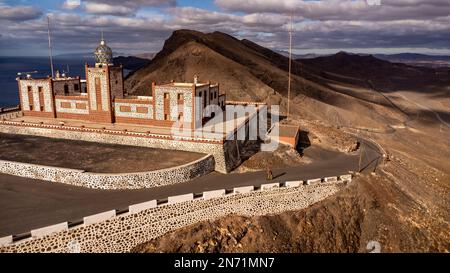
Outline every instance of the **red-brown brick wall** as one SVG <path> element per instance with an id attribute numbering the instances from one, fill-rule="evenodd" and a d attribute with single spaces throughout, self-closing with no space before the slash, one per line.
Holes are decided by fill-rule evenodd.
<path id="1" fill-rule="evenodd" d="M 23 111 L 23 115 L 26 116 L 44 117 L 47 118 L 54 118 L 54 116 L 53 112 L 45 112 L 29 111 Z"/>
<path id="2" fill-rule="evenodd" d="M 65 113 L 57 112 L 57 118 L 66 119 L 73 119 L 85 121 L 85 120 L 89 120 L 89 115 L 85 114 L 79 114 L 69 113 Z"/>

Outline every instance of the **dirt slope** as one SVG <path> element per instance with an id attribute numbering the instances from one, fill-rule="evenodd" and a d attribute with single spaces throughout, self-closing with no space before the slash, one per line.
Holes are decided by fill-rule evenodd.
<path id="1" fill-rule="evenodd" d="M 356 179 L 344 190 L 333 196 L 304 210 L 251 218 L 233 215 L 218 220 L 199 223 L 170 233 L 135 248 L 135 252 L 368 252 L 367 246 L 370 241 L 380 242 L 381 252 L 450 252 L 450 216 L 449 212 L 450 196 L 450 176 L 448 171 L 450 167 L 450 129 L 443 129 L 441 133 L 439 127 L 424 125 L 425 120 L 413 123 L 411 129 L 404 129 L 388 135 L 368 134 L 389 149 L 392 159 L 378 169 L 376 175 L 366 174 Z M 422 137 L 426 131 L 428 138 Z"/>
<path id="2" fill-rule="evenodd" d="M 382 252 L 450 252 L 450 238 L 449 228 L 450 212 L 450 87 L 450 70 L 440 69 L 420 68 L 379 60 L 371 56 L 362 56 L 340 53 L 333 56 L 294 61 L 293 66 L 292 118 L 311 133 L 311 145 L 323 142 L 342 142 L 320 128 L 328 127 L 341 132 L 350 131 L 371 138 L 382 144 L 392 159 L 378 168 L 376 175 L 364 174 L 340 193 L 305 210 L 252 218 L 229 216 L 213 222 L 204 222 L 175 231 L 137 247 L 134 251 L 155 252 L 234 252 L 248 251 L 277 252 L 367 252 L 367 244 L 371 241 L 380 242 Z M 256 100 L 280 105 L 285 111 L 287 98 L 287 58 L 247 40 L 239 40 L 219 32 L 207 34 L 184 30 L 174 32 L 161 51 L 148 66 L 131 75 L 125 84 L 131 93 L 148 93 L 151 82 L 190 81 L 196 73 L 204 80 L 220 82 L 222 90 L 227 90 L 228 100 Z"/>

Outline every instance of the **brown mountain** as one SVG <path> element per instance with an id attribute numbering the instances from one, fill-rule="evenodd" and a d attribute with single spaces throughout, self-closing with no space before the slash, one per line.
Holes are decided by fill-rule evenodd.
<path id="1" fill-rule="evenodd" d="M 220 82 L 222 91 L 227 91 L 227 100 L 252 101 L 262 101 L 281 105 L 282 113 L 287 108 L 288 58 L 271 50 L 258 45 L 248 40 L 239 40 L 222 32 L 206 33 L 189 30 L 177 30 L 166 41 L 163 48 L 148 65 L 131 74 L 126 81 L 126 89 L 131 94 L 149 95 L 151 82 L 164 83 L 172 80 L 191 82 L 196 73 L 204 81 Z M 399 111 L 379 93 L 371 90 L 371 87 L 387 91 L 406 86 L 411 84 L 410 79 L 426 79 L 419 85 L 426 85 L 433 79 L 434 70 L 430 69 L 411 67 L 400 64 L 394 64 L 368 56 L 351 55 L 346 53 L 339 53 L 332 56 L 293 61 L 292 76 L 292 111 L 294 115 L 305 118 L 322 120 L 343 125 L 368 125 L 381 128 L 388 123 L 397 123 L 405 119 L 404 114 Z M 386 79 L 388 75 L 395 80 L 395 85 Z M 356 111 L 360 115 L 353 115 Z"/>
<path id="2" fill-rule="evenodd" d="M 218 252 L 368 252 L 368 242 L 380 242 L 382 252 L 449 252 L 449 214 L 450 126 L 450 70 L 424 68 L 392 63 L 369 56 L 360 56 L 341 52 L 331 56 L 293 61 L 292 98 L 293 119 L 301 124 L 303 130 L 310 132 L 313 147 L 323 145 L 326 139 L 340 140 L 340 133 L 349 131 L 374 140 L 381 145 L 389 156 L 374 172 L 361 174 L 344 190 L 333 196 L 304 210 L 259 217 L 228 216 L 216 221 L 203 222 L 172 232 L 136 248 L 137 251 L 190 252 L 202 251 Z M 247 40 L 239 40 L 220 32 L 206 34 L 194 31 L 182 30 L 174 32 L 150 64 L 131 75 L 126 82 L 127 91 L 137 94 L 149 94 L 151 82 L 191 81 L 196 73 L 202 80 L 218 82 L 227 93 L 228 100 L 250 100 L 281 104 L 283 112 L 286 108 L 288 58 Z M 354 126 L 369 129 L 357 131 Z"/>

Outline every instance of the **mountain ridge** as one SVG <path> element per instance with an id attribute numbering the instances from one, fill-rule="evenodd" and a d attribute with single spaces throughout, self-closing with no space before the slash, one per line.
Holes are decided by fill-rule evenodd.
<path id="1" fill-rule="evenodd" d="M 221 89 L 227 91 L 227 99 L 257 101 L 280 105 L 281 112 L 285 114 L 287 103 L 288 57 L 245 39 L 239 40 L 227 34 L 219 32 L 205 33 L 184 29 L 175 31 L 166 41 L 162 49 L 149 64 L 129 75 L 124 83 L 129 94 L 149 95 L 151 82 L 162 83 L 173 81 L 192 82 L 194 75 L 199 75 L 201 81 L 217 82 L 221 84 Z M 301 60 L 292 60 L 292 84 L 291 101 L 299 107 L 293 107 L 292 114 L 303 118 L 323 120 L 336 123 L 367 125 L 382 127 L 391 122 L 397 123 L 405 119 L 403 113 L 397 113 L 390 103 L 374 90 L 389 92 L 403 88 L 419 89 L 424 86 L 428 86 L 439 81 L 433 69 L 416 67 L 384 61 L 370 55 L 363 56 L 341 52 L 334 55 Z M 364 113 L 355 117 L 353 112 Z"/>

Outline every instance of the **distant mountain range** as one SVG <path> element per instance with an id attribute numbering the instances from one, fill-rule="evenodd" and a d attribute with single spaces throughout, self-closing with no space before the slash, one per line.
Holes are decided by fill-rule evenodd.
<path id="1" fill-rule="evenodd" d="M 390 55 L 382 54 L 375 54 L 374 56 L 380 59 L 386 60 L 391 62 L 408 64 L 416 66 L 433 67 L 450 67 L 450 56 L 444 55 L 430 55 L 410 53 L 402 53 L 400 54 L 394 54 Z"/>
<path id="2" fill-rule="evenodd" d="M 432 55 L 412 53 L 401 53 L 399 54 L 373 54 L 373 56 L 379 59 L 384 60 L 395 63 L 402 63 L 419 66 L 432 67 L 450 67 L 450 55 Z M 310 59 L 320 57 L 327 57 L 335 54 L 319 54 L 311 53 L 309 54 L 293 54 L 292 57 L 299 60 L 306 59 Z M 372 54 L 356 53 L 352 53 L 344 52 L 350 55 L 369 56 Z M 278 51 L 276 52 L 286 57 L 290 54 L 285 51 Z"/>
<path id="3" fill-rule="evenodd" d="M 401 53 L 399 54 L 375 54 L 374 56 L 380 59 L 391 61 L 395 61 L 399 60 L 406 61 L 450 61 L 450 56 L 442 55 L 430 55 L 411 53 Z"/>
<path id="4" fill-rule="evenodd" d="M 92 52 L 81 52 L 79 53 L 75 53 L 59 54 L 54 56 L 54 58 L 61 59 L 93 59 L 94 57 Z M 156 54 L 157 53 L 149 53 L 151 52 L 136 54 L 132 55 L 124 53 L 118 52 L 114 52 L 113 54 L 114 56 L 123 57 L 134 57 L 151 60 Z"/>
<path id="5" fill-rule="evenodd" d="M 133 71 L 137 70 L 141 68 L 150 63 L 150 60 L 145 58 L 140 58 L 132 56 L 124 57 L 125 56 L 121 56 L 113 58 L 114 64 L 118 65 L 122 64 L 125 69 Z"/>
<path id="6" fill-rule="evenodd" d="M 150 62 L 153 53 L 148 53 L 138 54 L 143 57 L 134 56 L 130 56 L 125 54 L 118 53 L 114 53 L 115 57 L 113 58 L 114 64 L 118 65 L 122 64 L 125 69 L 133 71 L 138 69 L 146 65 Z M 70 53 L 68 54 L 62 54 L 54 56 L 54 60 L 79 60 L 82 62 L 86 62 L 91 63 L 94 61 L 94 57 L 92 53 Z"/>
<path id="7" fill-rule="evenodd" d="M 156 53 L 142 53 L 138 54 L 135 54 L 134 57 L 138 57 L 139 58 L 151 60 L 155 57 Z"/>

